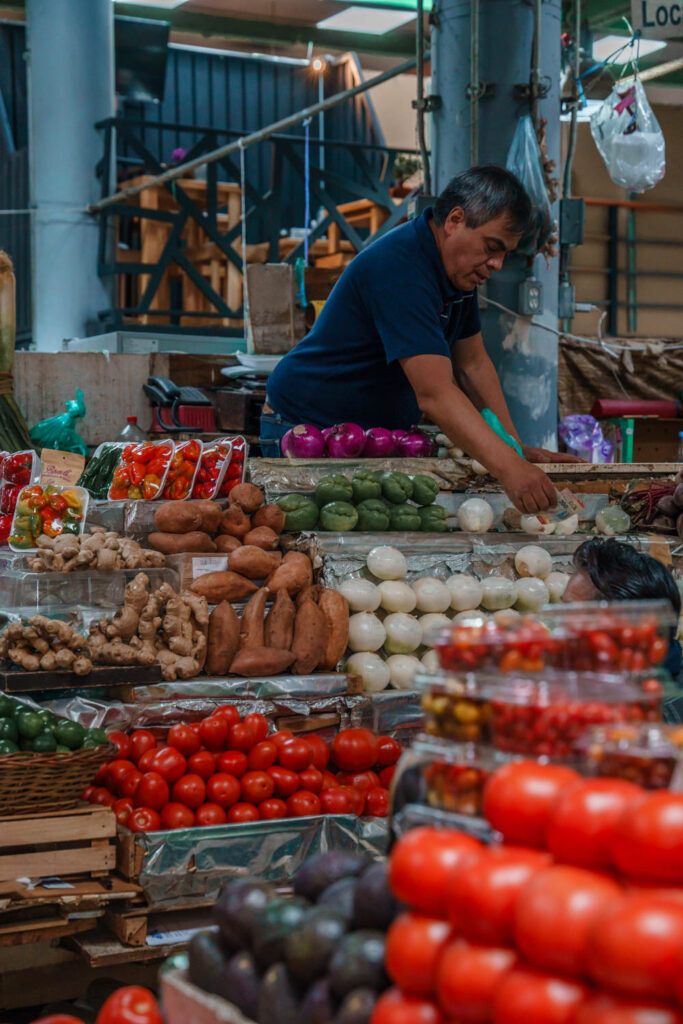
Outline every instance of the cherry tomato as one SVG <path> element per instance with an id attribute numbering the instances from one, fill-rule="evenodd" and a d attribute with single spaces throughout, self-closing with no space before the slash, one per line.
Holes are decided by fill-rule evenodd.
<path id="1" fill-rule="evenodd" d="M 399 988 L 392 988 L 383 993 L 377 1001 L 369 1024 L 446 1024 L 445 1019 L 434 1002 L 403 995 Z"/>
<path id="2" fill-rule="evenodd" d="M 305 770 L 311 764 L 312 758 L 311 748 L 305 740 L 301 739 L 293 739 L 284 743 L 279 747 L 278 754 L 278 762 L 280 766 L 298 772 Z"/>
<path id="3" fill-rule="evenodd" d="M 255 738 L 256 743 L 264 741 L 268 734 L 268 721 L 263 715 L 256 713 L 252 713 L 245 716 L 242 723 L 251 730 Z"/>
<path id="4" fill-rule="evenodd" d="M 209 779 L 206 785 L 206 797 L 209 802 L 215 803 L 224 808 L 228 808 L 234 805 L 240 800 L 241 792 L 241 786 L 239 781 L 233 776 L 224 772 L 218 772 Z"/>
<path id="5" fill-rule="evenodd" d="M 396 771 L 396 765 L 392 765 L 382 769 L 379 773 L 379 780 L 382 787 L 389 789 Z"/>
<path id="6" fill-rule="evenodd" d="M 336 765 L 340 770 L 348 772 L 361 772 L 372 768 L 377 763 L 379 747 L 378 739 L 370 730 L 362 728 L 344 729 L 334 738 L 332 745 L 332 756 Z"/>
<path id="7" fill-rule="evenodd" d="M 161 827 L 161 820 L 157 811 L 147 807 L 137 807 L 131 814 L 128 821 L 127 826 L 132 832 L 150 832 L 159 830 Z"/>
<path id="8" fill-rule="evenodd" d="M 205 802 L 206 794 L 206 785 L 204 779 L 198 774 L 190 773 L 184 775 L 174 783 L 172 793 L 173 801 L 183 804 L 190 809 L 194 810 L 200 806 Z"/>
<path id="9" fill-rule="evenodd" d="M 142 772 L 153 770 L 152 762 L 156 753 L 161 748 L 153 747 L 143 753 L 138 761 L 138 769 Z"/>
<path id="10" fill-rule="evenodd" d="M 81 800 L 88 802 L 91 802 L 91 798 L 96 788 L 95 785 L 91 784 L 84 789 L 81 795 Z"/>
<path id="11" fill-rule="evenodd" d="M 232 705 L 220 705 L 212 714 L 212 716 L 218 716 L 223 718 L 227 721 L 229 726 L 236 724 L 240 722 L 240 715 L 238 709 Z"/>
<path id="12" fill-rule="evenodd" d="M 321 803 L 319 798 L 316 794 L 303 790 L 299 790 L 287 799 L 287 809 L 290 816 L 294 817 L 313 816 L 321 814 Z"/>
<path id="13" fill-rule="evenodd" d="M 147 807 L 157 811 L 161 810 L 169 800 L 170 794 L 168 782 L 162 775 L 155 771 L 151 771 L 143 774 L 136 792 L 135 801 L 137 807 Z"/>
<path id="14" fill-rule="evenodd" d="M 247 753 L 252 749 L 256 742 L 254 734 L 248 726 L 241 722 L 230 726 L 229 733 L 229 747 L 231 749 Z"/>
<path id="15" fill-rule="evenodd" d="M 225 748 L 230 729 L 230 725 L 227 718 L 221 715 L 213 715 L 201 721 L 199 729 L 199 737 L 201 741 L 208 750 L 216 752 L 223 750 Z"/>
<path id="16" fill-rule="evenodd" d="M 493 1020 L 498 1024 L 573 1024 L 574 1016 L 588 994 L 588 988 L 576 982 L 522 968 L 517 966 L 504 975 L 494 997 L 494 1007 Z"/>
<path id="17" fill-rule="evenodd" d="M 336 775 L 326 769 L 323 773 L 323 784 L 322 789 L 324 790 L 328 788 L 335 788 L 340 785 Z"/>
<path id="18" fill-rule="evenodd" d="M 330 758 L 330 750 L 328 745 L 321 737 L 314 733 L 306 734 L 306 741 L 311 749 L 312 761 L 313 766 L 323 772 L 326 768 Z"/>
<path id="19" fill-rule="evenodd" d="M 323 814 L 334 814 L 336 815 L 352 813 L 352 802 L 347 789 L 339 787 L 331 787 L 322 790 L 320 794 L 321 809 Z"/>
<path id="20" fill-rule="evenodd" d="M 388 813 L 390 800 L 388 790 L 381 787 L 375 787 L 366 792 L 365 801 L 364 812 L 368 815 L 376 817 L 386 817 Z"/>
<path id="21" fill-rule="evenodd" d="M 118 989 L 105 1001 L 97 1017 L 96 1024 L 163 1024 L 163 1020 L 156 1001 L 152 993 L 147 989 L 140 986 L 128 986 Z"/>
<path id="22" fill-rule="evenodd" d="M 127 774 L 136 770 L 136 766 L 130 761 L 121 759 L 117 759 L 110 762 L 108 768 L 108 780 L 111 791 L 118 792 L 120 785 Z"/>
<path id="23" fill-rule="evenodd" d="M 104 787 L 99 787 L 94 789 L 89 802 L 99 805 L 113 807 L 116 801 L 116 796 Z"/>
<path id="24" fill-rule="evenodd" d="M 463 1024 L 488 1024 L 492 1019 L 495 993 L 506 973 L 516 965 L 517 957 L 512 950 L 500 948 L 476 946 L 459 939 L 446 945 L 439 962 L 436 974 L 436 989 L 439 1006 L 447 1017 L 456 1019 Z"/>
<path id="25" fill-rule="evenodd" d="M 614 865 L 629 878 L 666 884 L 679 885 L 683 883 L 683 793 L 662 790 L 645 794 L 626 808 L 614 827 L 612 850 L 612 857 Z"/>
<path id="26" fill-rule="evenodd" d="M 422 826 L 412 829 L 400 837 L 393 850 L 390 861 L 389 876 L 391 888 L 397 898 L 423 914 L 433 917 L 444 916 L 446 891 L 449 877 L 466 856 L 481 849 L 481 844 L 469 836 L 454 830 Z"/>
<path id="27" fill-rule="evenodd" d="M 133 800 L 129 798 L 120 798 L 111 806 L 116 816 L 117 822 L 123 825 L 126 825 L 131 814 L 134 809 Z"/>
<path id="28" fill-rule="evenodd" d="M 435 994 L 437 968 L 441 957 L 452 936 L 451 926 L 444 921 L 408 912 L 401 914 L 393 921 L 386 936 L 385 967 L 390 978 L 408 995 L 430 997 Z"/>
<path id="29" fill-rule="evenodd" d="M 249 769 L 252 771 L 265 771 L 275 763 L 278 753 L 277 747 L 273 743 L 266 740 L 256 744 L 249 753 L 248 758 Z"/>
<path id="30" fill-rule="evenodd" d="M 168 783 L 174 783 L 185 774 L 187 766 L 186 758 L 177 750 L 173 747 L 167 746 L 158 749 L 151 758 L 152 771 L 156 772 L 163 776 Z"/>
<path id="31" fill-rule="evenodd" d="M 378 747 L 377 764 L 381 767 L 385 767 L 395 765 L 401 754 L 401 748 L 398 742 L 394 738 L 386 736 L 380 736 L 378 740 Z"/>
<path id="32" fill-rule="evenodd" d="M 279 730 L 268 737 L 270 742 L 274 742 L 279 751 L 280 746 L 290 740 L 294 739 L 294 735 L 288 730 Z"/>
<path id="33" fill-rule="evenodd" d="M 577 773 L 568 768 L 555 765 L 541 765 L 536 762 L 521 761 L 508 763 L 494 772 L 487 781 L 484 791 L 484 814 L 491 825 L 502 833 L 507 842 L 533 846 L 543 846 L 548 822 L 553 806 L 565 788 L 579 779 Z"/>
<path id="34" fill-rule="evenodd" d="M 143 772 L 139 770 L 135 769 L 127 773 L 124 777 L 119 786 L 119 792 L 121 797 L 134 799 L 137 793 L 138 788 L 143 776 Z"/>
<path id="35" fill-rule="evenodd" d="M 167 744 L 173 747 L 181 753 L 186 758 L 197 752 L 201 745 L 200 740 L 190 726 L 182 724 L 175 724 L 169 730 L 167 740 Z"/>
<path id="36" fill-rule="evenodd" d="M 589 997 L 579 1008 L 573 1020 L 573 1024 L 683 1024 L 683 1016 L 671 1007 L 660 1004 L 636 1002 L 611 996 L 603 993 L 599 993 Z"/>
<path id="37" fill-rule="evenodd" d="M 218 804 L 209 802 L 202 805 L 195 811 L 195 825 L 204 827 L 220 825 L 227 823 L 227 816 L 225 810 Z"/>
<path id="38" fill-rule="evenodd" d="M 323 784 L 323 774 L 312 765 L 299 774 L 300 784 L 301 788 L 310 792 L 320 795 Z"/>
<path id="39" fill-rule="evenodd" d="M 244 753 L 237 751 L 228 751 L 219 754 L 216 761 L 218 772 L 230 774 L 236 778 L 241 778 L 248 769 L 248 758 Z"/>
<path id="40" fill-rule="evenodd" d="M 350 786 L 362 792 L 366 793 L 379 786 L 379 778 L 375 772 L 371 770 L 355 773 L 338 773 L 337 777 L 339 784 Z"/>
<path id="41" fill-rule="evenodd" d="M 273 795 L 275 788 L 275 784 L 273 779 L 266 771 L 250 771 L 245 774 L 241 780 L 242 786 L 242 795 L 246 801 L 255 805 L 260 804 L 263 800 L 268 799 Z"/>
<path id="42" fill-rule="evenodd" d="M 230 807 L 227 817 L 229 823 L 239 823 L 252 822 L 260 820 L 259 811 L 253 804 L 241 802 L 237 803 Z"/>
<path id="43" fill-rule="evenodd" d="M 172 801 L 166 804 L 161 813 L 161 825 L 163 829 L 170 830 L 184 828 L 191 828 L 195 823 L 195 816 L 192 810 L 184 803 Z"/>
<path id="44" fill-rule="evenodd" d="M 611 865 L 611 848 L 614 838 L 614 827 L 627 807 L 643 793 L 635 784 L 618 779 L 605 778 L 579 781 L 562 792 L 551 811 L 547 831 L 547 846 L 556 861 L 597 869 L 608 869 Z"/>
<path id="45" fill-rule="evenodd" d="M 131 740 L 125 733 L 118 731 L 113 731 L 107 734 L 108 741 L 115 744 L 117 748 L 119 758 L 128 760 L 131 758 L 132 750 Z"/>
<path id="46" fill-rule="evenodd" d="M 130 737 L 130 755 L 131 759 L 137 762 L 145 751 L 156 747 L 156 740 L 153 734 L 147 730 L 135 730 Z"/>
<path id="47" fill-rule="evenodd" d="M 271 820 L 287 818 L 287 806 L 283 800 L 276 798 L 270 798 L 260 802 L 258 809 L 261 820 Z"/>
<path id="48" fill-rule="evenodd" d="M 216 772 L 216 760 L 213 754 L 207 750 L 201 750 L 187 758 L 187 767 L 190 773 L 196 774 L 206 781 Z"/>
<path id="49" fill-rule="evenodd" d="M 300 787 L 300 780 L 298 774 L 288 769 L 278 766 L 274 766 L 266 770 L 273 780 L 275 787 L 274 791 L 276 796 L 285 800 L 295 793 Z"/>

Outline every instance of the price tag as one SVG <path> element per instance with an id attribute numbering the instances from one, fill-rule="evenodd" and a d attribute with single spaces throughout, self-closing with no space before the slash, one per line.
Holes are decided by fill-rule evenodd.
<path id="1" fill-rule="evenodd" d="M 226 555 L 222 557 L 199 557 L 193 558 L 192 565 L 192 576 L 193 580 L 208 573 L 228 570 L 228 557 Z"/>
<path id="2" fill-rule="evenodd" d="M 39 483 L 43 486 L 71 486 L 77 484 L 85 465 L 85 457 L 77 453 L 67 452 L 56 450 L 43 449 L 41 453 L 42 470 Z"/>

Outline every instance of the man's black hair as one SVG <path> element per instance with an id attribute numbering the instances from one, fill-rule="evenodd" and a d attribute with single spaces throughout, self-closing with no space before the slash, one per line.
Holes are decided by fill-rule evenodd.
<path id="1" fill-rule="evenodd" d="M 677 585 L 671 573 L 661 562 L 649 555 L 639 553 L 630 544 L 612 539 L 593 538 L 582 544 L 574 554 L 575 569 L 587 571 L 593 585 L 603 598 L 610 601 L 668 599 L 678 617 L 681 610 L 681 596 Z"/>
<path id="2" fill-rule="evenodd" d="M 526 190 L 517 177 L 505 169 L 494 165 L 474 166 L 453 178 L 438 197 L 434 205 L 434 221 L 437 226 L 443 225 L 452 209 L 460 206 L 464 211 L 468 228 L 476 228 L 503 215 L 507 216 L 511 230 L 516 234 L 523 234 L 527 228 L 532 215 L 532 206 Z"/>

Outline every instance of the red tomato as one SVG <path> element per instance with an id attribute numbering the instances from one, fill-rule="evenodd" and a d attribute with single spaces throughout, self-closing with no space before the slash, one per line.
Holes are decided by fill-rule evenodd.
<path id="1" fill-rule="evenodd" d="M 169 800 L 170 796 L 169 785 L 162 775 L 153 771 L 144 774 L 137 789 L 135 800 L 137 807 L 147 807 L 157 811 L 161 810 Z"/>
<path id="2" fill-rule="evenodd" d="M 108 789 L 104 787 L 99 787 L 94 789 L 89 802 L 99 805 L 113 807 L 116 801 L 116 796 Z"/>
<path id="3" fill-rule="evenodd" d="M 206 750 L 201 750 L 189 757 L 187 764 L 189 771 L 200 776 L 206 781 L 216 772 L 216 760 L 213 754 Z"/>
<path id="4" fill-rule="evenodd" d="M 137 770 L 134 764 L 128 760 L 118 759 L 109 762 L 108 771 L 108 780 L 110 788 L 117 793 L 120 786 L 127 774 Z"/>
<path id="5" fill-rule="evenodd" d="M 225 748 L 228 738 L 231 726 L 225 717 L 215 714 L 201 721 L 199 728 L 199 737 L 204 746 L 211 751 L 218 752 Z"/>
<path id="6" fill-rule="evenodd" d="M 112 807 L 118 823 L 125 825 L 127 824 L 134 807 L 132 799 L 128 798 L 121 798 L 114 803 Z"/>
<path id="7" fill-rule="evenodd" d="M 261 771 L 250 771 L 244 775 L 241 781 L 242 785 L 242 794 L 245 800 L 256 805 L 269 798 L 273 795 L 275 788 L 274 780 L 267 772 Z"/>
<path id="8" fill-rule="evenodd" d="M 278 752 L 278 764 L 285 768 L 298 772 L 305 770 L 312 763 L 312 752 L 310 747 L 305 740 L 296 738 L 288 741 L 280 745 Z"/>
<path id="9" fill-rule="evenodd" d="M 578 1008 L 588 996 L 588 989 L 579 983 L 522 968 L 513 968 L 503 978 L 495 994 L 493 1019 L 496 1024 L 572 1024 Z"/>
<path id="10" fill-rule="evenodd" d="M 362 728 L 344 729 L 334 738 L 332 745 L 332 756 L 338 768 L 343 771 L 350 772 L 361 772 L 372 768 L 377 763 L 379 746 L 378 739 L 370 730 Z"/>
<path id="11" fill-rule="evenodd" d="M 239 801 L 241 794 L 241 786 L 239 781 L 233 776 L 227 773 L 219 772 L 211 777 L 208 781 L 206 787 L 206 796 L 209 802 L 215 803 L 224 808 L 229 808 Z"/>
<path id="12" fill-rule="evenodd" d="M 435 993 L 437 969 L 441 955 L 452 937 L 451 926 L 446 922 L 408 912 L 401 914 L 393 921 L 386 936 L 385 967 L 388 975 L 399 986 L 404 994 L 428 998 Z"/>
<path id="13" fill-rule="evenodd" d="M 331 772 L 326 769 L 323 773 L 323 791 L 327 788 L 335 788 L 340 785 L 337 776 Z"/>
<path id="14" fill-rule="evenodd" d="M 287 817 L 287 806 L 284 801 L 276 798 L 270 798 L 261 802 L 258 808 L 261 820 L 271 820 L 285 818 Z"/>
<path id="15" fill-rule="evenodd" d="M 241 778 L 248 769 L 248 759 L 246 755 L 239 751 L 227 751 L 218 755 L 216 762 L 218 772 L 230 774 L 236 778 Z"/>
<path id="16" fill-rule="evenodd" d="M 341 787 L 330 787 L 322 790 L 320 794 L 321 809 L 323 814 L 347 814 L 352 813 L 352 802 L 346 789 Z"/>
<path id="17" fill-rule="evenodd" d="M 154 996 L 149 990 L 140 986 L 128 986 L 118 989 L 108 997 L 101 1008 L 96 1020 L 96 1024 L 163 1024 L 163 1020 Z"/>
<path id="18" fill-rule="evenodd" d="M 119 793 L 122 798 L 135 798 L 143 773 L 139 770 L 135 769 L 127 773 L 124 777 L 119 786 Z"/>
<path id="19" fill-rule="evenodd" d="M 320 798 L 316 794 L 303 790 L 299 790 L 287 799 L 287 808 L 289 816 L 294 817 L 313 816 L 322 814 Z"/>
<path id="20" fill-rule="evenodd" d="M 256 740 L 252 730 L 242 722 L 230 726 L 229 735 L 229 745 L 230 749 L 248 753 L 255 744 Z"/>
<path id="21" fill-rule="evenodd" d="M 196 810 L 195 817 L 195 824 L 202 827 L 219 825 L 227 823 L 227 816 L 225 810 L 218 804 L 209 802 L 202 805 Z"/>
<path id="22" fill-rule="evenodd" d="M 150 832 L 159 830 L 161 827 L 161 821 L 158 812 L 148 807 L 137 807 L 130 815 L 127 825 L 130 830 L 134 832 Z"/>
<path id="23" fill-rule="evenodd" d="M 253 804 L 240 802 L 242 803 L 237 803 L 230 807 L 227 817 L 229 823 L 238 823 L 251 822 L 260 820 L 259 811 Z"/>
<path id="24" fill-rule="evenodd" d="M 626 809 L 614 828 L 612 855 L 615 866 L 629 878 L 660 883 L 679 885 L 683 883 L 683 793 L 663 790 L 645 794 Z"/>
<path id="25" fill-rule="evenodd" d="M 392 988 L 383 993 L 376 1002 L 369 1024 L 445 1024 L 445 1020 L 437 1006 L 433 1002 L 403 995 L 399 988 Z"/>
<path id="26" fill-rule="evenodd" d="M 382 769 L 379 773 L 379 780 L 382 787 L 389 789 L 396 771 L 396 765 L 391 765 Z"/>
<path id="27" fill-rule="evenodd" d="M 398 742 L 394 738 L 386 736 L 380 736 L 378 739 L 378 751 L 376 763 L 381 767 L 392 766 L 396 764 L 401 754 L 401 748 Z"/>
<path id="28" fill-rule="evenodd" d="M 130 737 L 130 756 L 132 760 L 139 762 L 140 757 L 148 750 L 156 747 L 156 740 L 153 734 L 147 730 L 135 730 Z"/>
<path id="29" fill-rule="evenodd" d="M 195 816 L 192 810 L 184 804 L 179 802 L 168 802 L 161 812 L 161 825 L 163 829 L 169 830 L 192 827 L 195 823 Z"/>
<path id="30" fill-rule="evenodd" d="M 166 746 L 158 749 L 151 759 L 151 770 L 160 774 L 170 783 L 174 783 L 186 773 L 187 765 L 186 758 L 177 750 L 174 747 Z"/>
<path id="31" fill-rule="evenodd" d="M 513 945 L 514 931 L 514 915 L 519 893 L 535 873 L 551 864 L 551 856 L 538 850 L 521 847 L 492 847 L 483 848 L 464 859 L 449 880 L 446 893 L 446 911 L 456 930 L 471 942 L 493 945 Z"/>
<path id="32" fill-rule="evenodd" d="M 683 906 L 639 895 L 631 895 L 613 903 L 596 921 L 589 935 L 586 956 L 590 977 L 599 984 L 626 994 L 640 997 L 668 999 L 674 997 L 680 969 L 679 958 L 683 945 Z"/>
<path id="33" fill-rule="evenodd" d="M 313 766 L 321 771 L 325 770 L 330 758 L 330 750 L 328 745 L 321 737 L 314 733 L 306 734 L 306 740 L 311 750 Z"/>
<path id="34" fill-rule="evenodd" d="M 124 759 L 130 759 L 132 747 L 130 738 L 124 733 L 120 731 L 113 731 L 107 734 L 107 738 L 109 742 L 114 743 L 117 747 L 118 753 L 118 757 Z"/>
<path id="35" fill-rule="evenodd" d="M 109 779 L 109 762 L 108 762 L 101 765 L 95 774 L 92 785 L 97 786 L 102 786 L 108 783 Z"/>
<path id="36" fill-rule="evenodd" d="M 351 804 L 351 812 L 357 816 L 361 816 L 363 814 L 365 806 L 365 793 L 352 787 L 341 787 L 346 791 Z"/>
<path id="37" fill-rule="evenodd" d="M 256 743 L 264 741 L 268 734 L 268 720 L 262 714 L 252 713 L 245 716 L 242 723 L 252 730 Z"/>
<path id="38" fill-rule="evenodd" d="M 591 927 L 622 894 L 620 886 L 608 877 L 594 872 L 571 866 L 555 865 L 539 871 L 530 879 L 519 894 L 515 916 L 515 944 L 519 952 L 535 967 L 580 978 L 586 973 L 586 945 Z"/>
<path id="39" fill-rule="evenodd" d="M 167 745 L 173 747 L 187 758 L 198 751 L 201 745 L 199 738 L 191 726 L 184 724 L 177 724 L 172 726 L 169 730 L 167 738 Z"/>
<path id="40" fill-rule="evenodd" d="M 438 1003 L 446 1016 L 457 1020 L 462 1024 L 488 1024 L 492 1018 L 495 993 L 506 973 L 516 965 L 517 957 L 512 950 L 500 948 L 470 945 L 462 940 L 456 940 L 447 945 L 440 959 L 436 976 L 436 988 Z"/>
<path id="41" fill-rule="evenodd" d="M 250 771 L 265 771 L 275 764 L 278 752 L 277 747 L 272 742 L 266 741 L 262 741 L 257 743 L 250 751 L 248 757 L 248 763 Z"/>
<path id="42" fill-rule="evenodd" d="M 601 992 L 588 998 L 579 1008 L 573 1020 L 573 1024 L 683 1024 L 683 1016 L 673 1009 L 662 1004 L 641 1003 L 614 997 Z"/>
<path id="43" fill-rule="evenodd" d="M 546 830 L 551 811 L 558 798 L 571 783 L 578 781 L 579 777 L 572 769 L 554 765 L 541 765 L 536 762 L 522 761 L 507 764 L 495 771 L 487 781 L 484 791 L 484 814 L 492 826 L 502 833 L 507 842 L 536 846 L 544 846 Z"/>
<path id="44" fill-rule="evenodd" d="M 300 787 L 300 783 L 299 776 L 294 772 L 288 769 L 277 766 L 273 766 L 267 770 L 267 774 L 269 774 L 274 781 L 275 787 L 274 791 L 276 796 L 285 800 L 297 791 Z"/>
<path id="45" fill-rule="evenodd" d="M 96 788 L 94 785 L 88 785 L 83 791 L 81 795 L 81 800 L 91 802 L 91 798 Z"/>
<path id="46" fill-rule="evenodd" d="M 173 786 L 172 795 L 174 801 L 180 803 L 193 810 L 197 809 L 201 804 L 205 802 L 206 794 L 206 785 L 204 780 L 199 774 L 189 773 L 177 780 Z"/>
<path id="47" fill-rule="evenodd" d="M 152 762 L 156 753 L 160 748 L 154 747 L 147 750 L 142 754 L 137 763 L 138 765 L 138 769 L 142 772 L 153 770 Z"/>
<path id="48" fill-rule="evenodd" d="M 372 789 L 377 788 L 380 784 L 378 775 L 372 769 L 367 771 L 355 773 L 346 773 L 342 772 L 338 773 L 337 778 L 339 784 L 350 786 L 362 792 L 367 793 Z"/>
<path id="49" fill-rule="evenodd" d="M 269 741 L 274 743 L 279 750 L 280 746 L 289 740 L 294 739 L 294 735 L 288 730 L 281 730 L 274 733 L 269 736 Z"/>
<path id="50" fill-rule="evenodd" d="M 416 827 L 400 837 L 394 848 L 390 859 L 389 878 L 391 887 L 396 897 L 416 910 L 429 916 L 437 917 L 446 915 L 445 896 L 449 877 L 467 855 L 482 848 L 477 840 L 455 830 L 426 827 Z"/>
<path id="51" fill-rule="evenodd" d="M 216 716 L 224 718 L 228 723 L 229 726 L 236 724 L 240 722 L 240 715 L 238 709 L 232 705 L 224 705 L 220 706 L 212 712 L 212 716 Z"/>
<path id="52" fill-rule="evenodd" d="M 389 791 L 381 787 L 375 787 L 367 792 L 365 799 L 364 813 L 368 815 L 378 817 L 386 817 L 389 810 Z"/>
<path id="53" fill-rule="evenodd" d="M 323 784 L 323 773 L 312 765 L 299 774 L 301 788 L 319 795 L 321 793 Z"/>
<path id="54" fill-rule="evenodd" d="M 628 805 L 643 792 L 638 786 L 620 779 L 605 778 L 581 780 L 565 790 L 552 809 L 547 830 L 547 846 L 556 861 L 597 869 L 608 869 L 611 865 L 611 849 L 614 827 Z"/>

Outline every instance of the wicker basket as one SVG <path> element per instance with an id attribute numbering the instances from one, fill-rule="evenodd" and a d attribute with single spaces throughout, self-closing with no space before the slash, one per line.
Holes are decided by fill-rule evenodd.
<path id="1" fill-rule="evenodd" d="M 83 791 L 92 781 L 100 766 L 116 756 L 117 749 L 114 744 L 108 743 L 97 747 L 84 749 L 69 753 L 36 753 L 24 752 L 0 756 L 0 816 L 69 809 L 79 803 Z"/>

